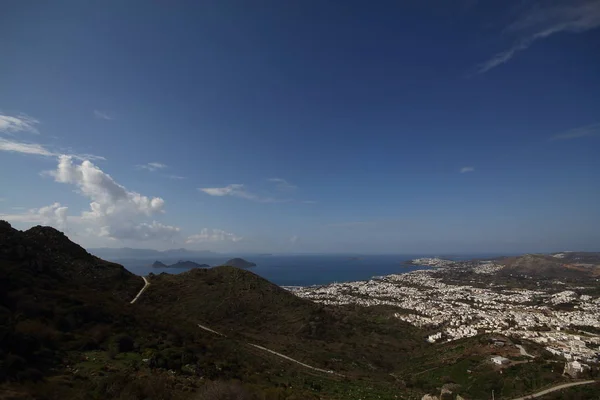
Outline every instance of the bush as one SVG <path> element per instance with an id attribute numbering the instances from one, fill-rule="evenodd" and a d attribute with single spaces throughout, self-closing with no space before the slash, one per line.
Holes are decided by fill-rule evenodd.
<path id="1" fill-rule="evenodd" d="M 40 381 L 43 379 L 43 374 L 39 370 L 31 368 L 28 368 L 23 371 L 17 373 L 16 376 L 17 380 L 22 381 L 31 381 L 35 382 Z"/>
<path id="2" fill-rule="evenodd" d="M 198 392 L 197 400 L 251 400 L 250 394 L 244 389 L 240 383 L 236 382 L 227 382 L 217 381 L 208 383 Z"/>
<path id="3" fill-rule="evenodd" d="M 119 353 L 132 351 L 134 347 L 134 341 L 130 336 L 126 335 L 119 335 L 114 338 L 113 343 L 114 349 Z"/>

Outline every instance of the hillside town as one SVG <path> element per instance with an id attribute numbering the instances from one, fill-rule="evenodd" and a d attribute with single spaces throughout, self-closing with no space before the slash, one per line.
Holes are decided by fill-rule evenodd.
<path id="1" fill-rule="evenodd" d="M 445 283 L 443 278 L 455 268 L 470 269 L 470 277 L 496 274 L 503 266 L 489 261 L 479 262 L 441 262 L 431 259 L 426 265 L 434 265 L 439 268 L 380 277 L 366 281 L 339 283 L 322 286 L 290 288 L 297 296 L 330 305 L 356 304 L 364 306 L 385 305 L 398 307 L 395 317 L 433 333 L 425 339 L 430 343 L 451 341 L 484 333 L 495 333 L 519 339 L 525 339 L 540 344 L 553 354 L 564 357 L 565 360 L 589 363 L 598 363 L 600 353 L 600 335 L 585 331 L 585 326 L 589 329 L 600 328 L 600 297 L 577 293 L 586 287 L 570 287 L 562 282 L 555 281 L 563 289 L 559 291 L 541 288 L 535 290 L 490 284 L 486 287 L 473 284 L 471 280 L 462 284 Z M 412 260 L 419 263 L 424 260 Z"/>

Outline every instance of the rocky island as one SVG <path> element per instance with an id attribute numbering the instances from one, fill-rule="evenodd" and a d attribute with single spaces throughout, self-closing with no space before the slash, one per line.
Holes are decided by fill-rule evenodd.
<path id="1" fill-rule="evenodd" d="M 249 268 L 254 267 L 257 265 L 255 263 L 247 261 L 247 260 L 240 258 L 234 258 L 227 261 L 220 266 L 230 266 L 238 268 Z"/>

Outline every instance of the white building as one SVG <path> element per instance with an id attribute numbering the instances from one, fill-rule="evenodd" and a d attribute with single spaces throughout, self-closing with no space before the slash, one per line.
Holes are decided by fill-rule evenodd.
<path id="1" fill-rule="evenodd" d="M 588 365 L 580 363 L 581 362 L 575 361 L 571 361 L 573 362 L 569 362 L 565 363 L 564 371 L 563 373 L 572 377 L 572 378 L 576 378 L 580 376 L 579 375 L 585 371 L 590 368 Z"/>
<path id="2" fill-rule="evenodd" d="M 492 362 L 498 365 L 504 365 L 509 363 L 510 361 L 510 360 L 504 357 L 500 356 L 494 356 L 496 357 L 492 357 L 491 360 Z"/>

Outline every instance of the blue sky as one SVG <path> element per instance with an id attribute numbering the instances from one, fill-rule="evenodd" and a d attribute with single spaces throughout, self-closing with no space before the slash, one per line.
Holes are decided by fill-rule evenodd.
<path id="1" fill-rule="evenodd" d="M 39 224 L 55 225 L 85 247 L 195 248 L 223 251 L 408 253 L 463 252 L 513 252 L 600 249 L 600 56 L 600 4 L 599 0 L 494 2 L 464 1 L 299 2 L 261 1 L 154 2 L 6 1 L 0 16 L 0 214 L 19 229 Z"/>

